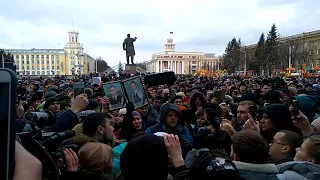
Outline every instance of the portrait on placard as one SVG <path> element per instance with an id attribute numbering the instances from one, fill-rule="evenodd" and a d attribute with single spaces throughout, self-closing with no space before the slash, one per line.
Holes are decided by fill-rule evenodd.
<path id="1" fill-rule="evenodd" d="M 124 81 L 123 84 L 129 101 L 130 101 L 134 104 L 135 108 L 136 109 L 145 105 L 148 104 L 148 100 L 147 100 L 145 91 L 141 81 L 140 77 L 135 77 Z"/>
<path id="2" fill-rule="evenodd" d="M 106 96 L 108 97 L 109 101 L 109 110 L 113 110 L 118 109 L 125 107 L 125 94 L 122 88 L 121 82 L 113 82 L 111 83 L 103 84 L 103 89 Z"/>

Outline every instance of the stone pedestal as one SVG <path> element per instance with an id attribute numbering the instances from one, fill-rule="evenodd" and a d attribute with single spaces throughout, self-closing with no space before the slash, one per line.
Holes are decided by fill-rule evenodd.
<path id="1" fill-rule="evenodd" d="M 133 64 L 127 64 L 129 65 L 125 65 L 125 70 L 127 74 L 135 74 L 137 71 L 137 65 Z"/>

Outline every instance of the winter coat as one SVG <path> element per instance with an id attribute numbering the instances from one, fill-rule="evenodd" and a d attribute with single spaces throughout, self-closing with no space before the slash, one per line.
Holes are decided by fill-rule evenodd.
<path id="1" fill-rule="evenodd" d="M 280 164 L 277 166 L 280 174 L 277 175 L 277 177 L 281 180 L 319 180 L 320 178 L 320 167 L 319 165 L 308 162 L 296 161 L 290 161 L 292 162 L 288 162 Z"/>
<path id="2" fill-rule="evenodd" d="M 253 164 L 236 161 L 233 161 L 233 162 L 239 171 L 239 173 L 240 177 L 244 180 L 278 180 L 277 175 L 279 172 L 277 166 L 273 164 Z"/>

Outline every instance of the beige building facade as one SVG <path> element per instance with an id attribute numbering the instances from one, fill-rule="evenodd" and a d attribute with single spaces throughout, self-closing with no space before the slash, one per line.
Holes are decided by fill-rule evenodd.
<path id="1" fill-rule="evenodd" d="M 14 57 L 15 65 L 16 63 L 17 73 L 23 75 L 67 75 L 84 74 L 95 73 L 97 64 L 95 59 L 88 54 L 83 52 L 84 49 L 82 44 L 80 44 L 79 39 L 79 33 L 75 31 L 69 31 L 69 40 L 66 44 L 63 49 L 34 49 L 36 48 L 28 49 L 7 49 L 6 51 L 10 52 Z"/>
<path id="2" fill-rule="evenodd" d="M 194 74 L 198 70 L 205 70 L 214 71 L 219 69 L 219 62 L 218 64 L 219 59 L 213 54 L 208 54 L 200 52 L 181 52 L 175 51 L 175 45 L 172 38 L 168 38 L 166 43 L 165 48 L 163 52 L 157 53 L 152 54 L 152 59 L 146 63 L 147 72 L 153 72 L 157 73 L 161 72 L 172 71 L 176 74 Z"/>

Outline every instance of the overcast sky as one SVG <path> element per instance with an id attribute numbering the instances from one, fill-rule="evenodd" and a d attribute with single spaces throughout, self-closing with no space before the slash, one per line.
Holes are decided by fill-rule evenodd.
<path id="1" fill-rule="evenodd" d="M 314 0 L 117 0 L 24 0 L 0 0 L 1 4 L 0 19 L 0 48 L 56 48 L 63 47 L 68 40 L 68 31 L 72 29 L 72 19 L 74 23 L 74 28 L 79 32 L 80 40 L 84 47 L 84 51 L 94 57 L 102 56 L 110 65 L 117 65 L 120 61 L 125 62 L 125 55 L 122 49 L 122 43 L 128 32 L 139 39 L 135 42 L 136 54 L 136 61 L 142 61 L 150 58 L 153 53 L 163 51 L 165 43 L 170 31 L 174 32 L 173 36 L 177 51 L 197 51 L 221 55 L 227 43 L 234 37 L 241 38 L 245 44 L 256 43 L 261 33 L 267 33 L 274 22 L 277 26 L 279 33 L 284 36 L 311 30 L 320 29 L 320 0 Z"/>

